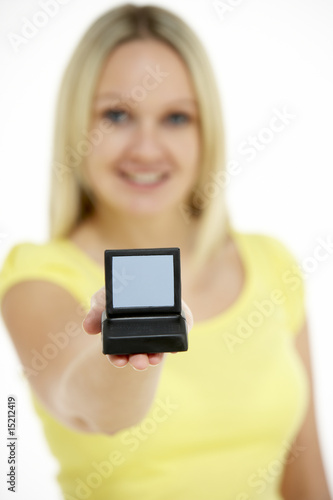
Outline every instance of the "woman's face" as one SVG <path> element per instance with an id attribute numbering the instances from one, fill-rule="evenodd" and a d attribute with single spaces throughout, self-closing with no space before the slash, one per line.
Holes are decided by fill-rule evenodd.
<path id="1" fill-rule="evenodd" d="M 98 204 L 110 209 L 131 214 L 150 215 L 172 210 L 178 209 L 181 202 L 187 200 L 197 178 L 200 147 L 198 108 L 189 73 L 181 58 L 164 43 L 150 39 L 127 42 L 116 48 L 107 60 L 98 83 L 93 104 L 91 126 L 89 130 L 90 140 L 94 144 L 92 152 L 87 158 L 85 169 L 85 175 Z"/>

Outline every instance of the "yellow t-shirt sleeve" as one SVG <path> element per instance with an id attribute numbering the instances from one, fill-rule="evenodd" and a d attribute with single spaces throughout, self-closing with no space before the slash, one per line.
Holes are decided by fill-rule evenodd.
<path id="1" fill-rule="evenodd" d="M 38 278 L 39 273 L 38 268 L 31 260 L 32 245 L 28 243 L 22 243 L 13 247 L 5 259 L 0 272 L 0 301 L 6 292 L 15 284 L 25 280 Z"/>
<path id="2" fill-rule="evenodd" d="M 301 329 L 304 323 L 306 315 L 306 296 L 305 277 L 300 264 L 293 252 L 283 243 L 278 239 L 268 236 L 267 239 L 273 258 L 272 264 L 277 275 L 277 279 L 278 287 L 286 298 L 284 305 L 286 312 L 288 324 L 292 335 L 297 335 Z"/>
<path id="3" fill-rule="evenodd" d="M 16 245 L 11 249 L 6 258 L 0 271 L 0 303 L 6 292 L 14 285 L 20 282 L 30 280 L 41 280 L 50 282 L 60 286 L 65 289 L 81 302 L 82 298 L 79 292 L 79 286 L 75 285 L 79 277 L 76 270 L 67 263 L 65 258 L 61 256 L 51 248 L 45 248 L 45 246 L 31 243 L 21 243 Z"/>

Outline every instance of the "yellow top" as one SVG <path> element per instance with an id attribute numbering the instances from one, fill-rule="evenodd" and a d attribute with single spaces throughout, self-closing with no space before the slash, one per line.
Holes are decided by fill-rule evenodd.
<path id="1" fill-rule="evenodd" d="M 32 394 L 34 405 L 43 425 L 50 449 L 59 462 L 58 479 L 66 500 L 139 500 L 281 500 L 278 490 L 286 456 L 304 418 L 308 402 L 309 387 L 305 371 L 293 344 L 293 337 L 300 329 L 304 320 L 304 284 L 293 254 L 276 238 L 266 235 L 232 231 L 246 271 L 244 286 L 237 300 L 224 312 L 210 319 L 195 324 L 189 335 L 189 351 L 167 356 L 155 401 L 146 418 L 138 425 L 122 431 L 113 436 L 86 434 L 73 431 L 56 421 Z M 89 307 L 91 295 L 104 284 L 103 269 L 69 240 L 59 239 L 43 244 L 23 243 L 15 246 L 8 255 L 0 275 L 0 298 L 11 285 L 22 280 L 40 279 L 54 282 L 68 290 L 85 308 Z M 42 376 L 42 365 L 59 349 L 64 348 L 60 341 L 46 336 L 44 350 L 33 358 L 28 376 Z"/>

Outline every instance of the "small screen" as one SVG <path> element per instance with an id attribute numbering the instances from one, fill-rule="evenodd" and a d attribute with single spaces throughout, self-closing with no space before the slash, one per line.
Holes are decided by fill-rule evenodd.
<path id="1" fill-rule="evenodd" d="M 174 306 L 174 280 L 173 255 L 151 255 L 141 256 L 113 256 L 112 263 L 113 308 L 119 308 L 142 307 L 163 307 Z"/>

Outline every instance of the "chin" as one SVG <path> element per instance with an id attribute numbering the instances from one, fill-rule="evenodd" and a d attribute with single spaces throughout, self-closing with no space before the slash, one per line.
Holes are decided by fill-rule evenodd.
<path id="1" fill-rule="evenodd" d="M 159 199 L 154 200 L 150 199 L 133 199 L 129 200 L 123 201 L 118 204 L 113 203 L 110 207 L 113 211 L 119 214 L 125 215 L 149 217 L 156 216 L 162 216 L 168 214 L 174 213 L 178 209 L 180 202 L 174 201 L 167 203 L 167 201 Z"/>
<path id="2" fill-rule="evenodd" d="M 160 205 L 149 205 L 140 204 L 136 205 L 130 206 L 124 209 L 128 214 L 138 216 L 144 216 L 148 217 L 155 216 L 161 216 L 169 212 L 170 208 L 165 206 L 161 207 Z"/>

